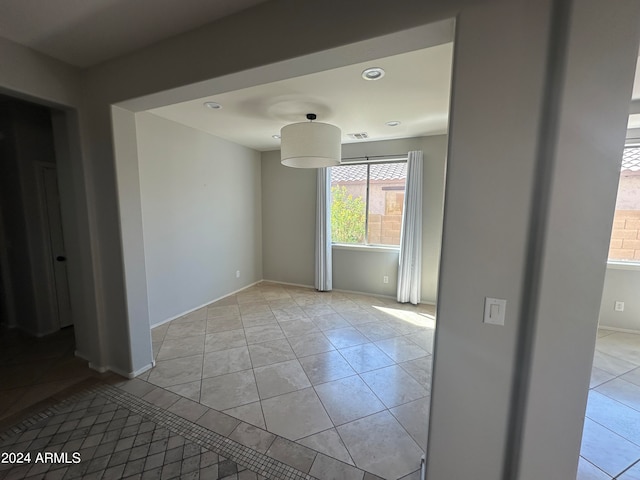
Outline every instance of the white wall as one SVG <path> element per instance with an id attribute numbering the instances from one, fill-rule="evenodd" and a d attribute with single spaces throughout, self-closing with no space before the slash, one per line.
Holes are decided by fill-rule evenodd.
<path id="1" fill-rule="evenodd" d="M 149 304 L 149 322 L 154 325 L 175 317 L 262 279 L 261 165 L 259 152 L 224 140 L 147 113 L 136 115 L 144 244 Z M 236 270 L 240 270 L 240 278 L 236 278 Z"/>
<path id="2" fill-rule="evenodd" d="M 149 339 L 137 331 L 124 346 L 125 355 L 111 344 L 125 342 L 129 321 L 127 303 L 146 302 L 146 298 L 128 297 L 123 266 L 122 217 L 140 211 L 134 195 L 118 189 L 115 167 L 125 162 L 114 155 L 110 105 L 144 96 L 153 97 L 156 107 L 170 97 L 193 98 L 224 79 L 241 84 L 274 81 L 285 75 L 299 75 L 420 47 L 408 29 L 446 18 L 457 17 L 444 229 L 434 367 L 428 465 L 429 480 L 519 478 L 571 478 L 575 475 L 597 318 L 603 283 L 608 233 L 602 230 L 611 219 L 638 42 L 636 0 L 556 2 L 549 0 L 371 0 L 303 2 L 296 0 L 271 0 L 245 11 L 83 72 L 81 123 L 84 153 L 82 177 L 76 184 L 86 189 L 90 253 L 86 265 L 95 283 L 95 315 L 88 311 L 94 337 L 109 333 L 103 355 L 126 370 L 137 367 L 128 354 Z M 508 299 L 506 327 L 500 328 L 481 324 L 482 300 L 485 295 Z M 558 218 L 575 218 L 584 244 L 564 258 Z M 18 65 L 18 75 L 0 70 L 0 86 L 32 72 Z M 595 201 L 595 214 L 584 220 L 580 214 Z M 127 237 L 126 250 L 144 239 Z M 48 95 L 47 86 L 41 85 L 35 95 Z M 144 270 L 142 257 L 131 268 Z M 560 23 L 555 29 L 548 26 L 551 19 Z M 512 471 L 520 459 L 522 470 Z M 567 34 L 570 48 L 561 41 Z"/>
<path id="3" fill-rule="evenodd" d="M 82 100 L 81 73 L 79 69 L 0 37 L 0 56 L 2 63 L 0 70 L 0 91 L 8 95 L 56 108 L 52 111 L 60 191 L 61 210 L 67 256 L 68 276 L 76 342 L 76 352 L 81 356 L 88 359 L 96 366 L 104 365 L 105 351 L 100 346 L 103 330 L 100 319 L 104 305 L 100 300 L 100 277 L 97 253 L 99 249 L 96 236 L 93 192 L 87 188 L 93 171 L 87 157 L 83 158 L 80 136 L 81 127 L 78 112 Z"/>
<path id="4" fill-rule="evenodd" d="M 613 265 L 609 264 L 607 268 L 600 309 L 599 326 L 605 328 L 609 327 L 640 332 L 640 267 L 627 265 Z M 617 301 L 624 301 L 624 311 L 615 311 L 614 306 Z"/>
<path id="5" fill-rule="evenodd" d="M 315 170 L 293 169 L 280 165 L 280 151 L 263 153 L 263 214 L 264 278 L 269 280 L 308 285 L 314 284 L 314 246 L 316 186 L 315 181 Z M 437 297 L 437 284 L 443 216 L 444 182 L 447 138 L 444 135 L 343 145 L 343 157 L 407 154 L 409 150 L 424 150 L 423 238 L 422 301 L 434 303 Z M 333 289 L 344 290 L 391 296 L 396 296 L 398 255 L 397 251 L 366 250 L 346 247 L 333 247 Z M 383 275 L 389 276 L 389 284 L 383 284 Z"/>

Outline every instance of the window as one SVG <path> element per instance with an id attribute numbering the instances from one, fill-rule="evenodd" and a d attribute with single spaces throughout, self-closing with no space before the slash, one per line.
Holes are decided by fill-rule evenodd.
<path id="1" fill-rule="evenodd" d="M 640 262 L 640 146 L 631 146 L 624 149 L 612 232 L 609 254 L 609 261 L 621 261 Z"/>
<path id="2" fill-rule="evenodd" d="M 331 167 L 331 197 L 332 205 L 331 218 L 332 242 L 342 244 L 383 245 L 399 246 L 406 179 L 406 160 L 396 162 L 342 165 L 337 167 Z"/>

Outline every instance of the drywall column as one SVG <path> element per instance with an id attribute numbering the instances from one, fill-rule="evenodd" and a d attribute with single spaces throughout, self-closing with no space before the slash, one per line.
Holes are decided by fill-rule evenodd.
<path id="1" fill-rule="evenodd" d="M 631 1 L 524 1 L 489 2 L 480 7 L 464 9 L 458 17 L 444 223 L 427 470 L 429 480 L 575 478 L 611 221 L 637 47 L 638 5 Z M 505 327 L 483 323 L 484 297 L 507 299 Z M 572 221 L 571 235 L 562 223 Z"/>
<path id="2" fill-rule="evenodd" d="M 602 291 L 623 146 L 640 32 L 640 4 L 633 0 L 606 2 L 595 0 L 574 0 L 558 17 L 566 15 L 566 22 L 556 26 L 566 37 L 566 44 L 557 46 L 564 49 L 563 75 L 547 86 L 559 94 L 545 123 L 556 128 L 543 134 L 540 162 L 547 162 L 548 170 L 547 181 L 540 193 L 546 197 L 540 204 L 548 203 L 545 226 L 541 226 L 541 251 L 532 260 L 538 268 L 531 283 L 529 311 L 523 311 L 523 320 L 530 322 L 530 348 L 529 368 L 528 393 L 523 397 L 522 440 L 517 478 L 524 480 L 546 478 L 574 478 L 579 449 Z"/>
<path id="3" fill-rule="evenodd" d="M 120 206 L 126 206 L 126 212 L 121 210 L 119 215 L 122 241 L 128 248 L 122 248 L 128 322 L 124 326 L 127 332 L 125 349 L 129 350 L 130 365 L 123 364 L 126 350 L 110 358 L 109 368 L 124 375 L 134 376 L 152 367 L 153 357 L 149 321 L 149 310 L 145 262 L 139 260 L 144 258 L 143 228 L 139 171 L 137 159 L 138 150 L 135 113 L 121 108 L 111 106 L 113 123 L 114 149 L 118 190 L 120 197 Z M 112 350 L 117 345 L 111 345 Z"/>

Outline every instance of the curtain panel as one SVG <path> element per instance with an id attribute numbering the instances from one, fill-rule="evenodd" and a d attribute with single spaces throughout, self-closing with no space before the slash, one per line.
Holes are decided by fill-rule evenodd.
<path id="1" fill-rule="evenodd" d="M 423 179 L 423 151 L 412 151 L 408 154 L 406 183 L 400 246 L 399 264 L 398 271 L 397 301 L 403 303 L 409 302 L 416 305 L 420 302 L 421 290 L 422 248 L 422 201 Z"/>

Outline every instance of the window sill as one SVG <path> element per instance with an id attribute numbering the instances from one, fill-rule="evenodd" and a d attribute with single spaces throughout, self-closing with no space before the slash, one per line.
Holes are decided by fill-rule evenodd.
<path id="1" fill-rule="evenodd" d="M 607 261 L 607 269 L 628 270 L 635 270 L 640 271 L 640 262 L 631 262 Z"/>
<path id="2" fill-rule="evenodd" d="M 340 250 L 363 251 L 369 252 L 390 253 L 399 253 L 399 247 L 393 246 L 362 245 L 336 244 L 332 244 L 332 249 Z"/>

